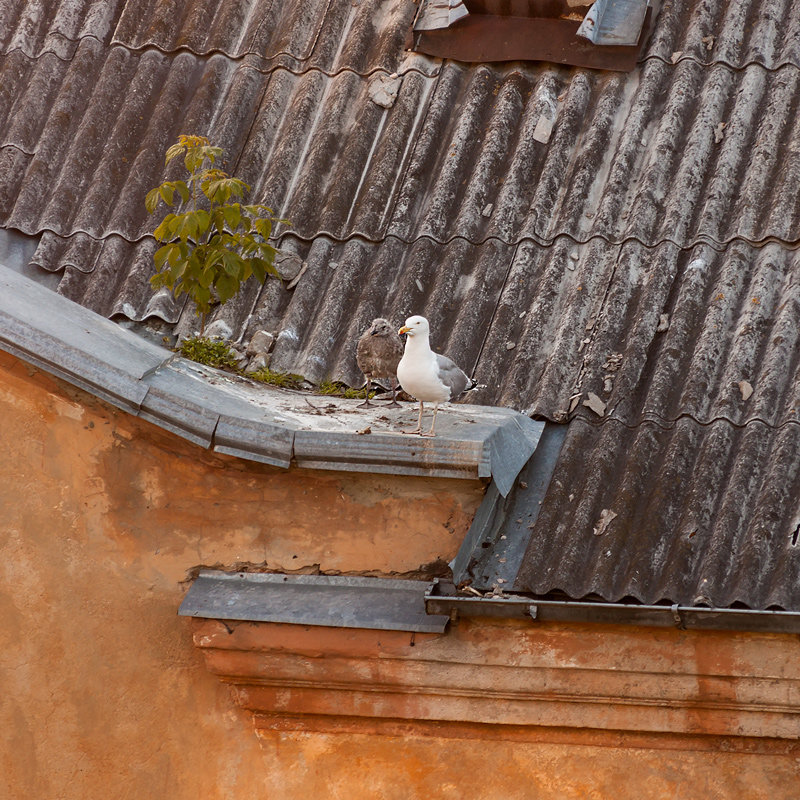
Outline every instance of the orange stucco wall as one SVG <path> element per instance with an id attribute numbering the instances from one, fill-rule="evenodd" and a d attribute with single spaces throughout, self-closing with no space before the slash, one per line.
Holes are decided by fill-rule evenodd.
<path id="1" fill-rule="evenodd" d="M 440 798 L 552 800 L 568 798 L 794 800 L 800 793 L 796 737 L 769 735 L 793 724 L 798 681 L 797 637 L 698 637 L 675 632 L 559 626 L 547 630 L 510 622 L 459 621 L 442 637 L 381 636 L 385 653 L 363 631 L 324 635 L 284 627 L 263 641 L 250 641 L 252 627 L 199 624 L 221 641 L 236 638 L 244 653 L 225 656 L 218 641 L 208 664 L 191 637 L 199 623 L 176 616 L 188 570 L 200 565 L 267 562 L 269 568 L 403 574 L 454 554 L 483 495 L 480 483 L 275 469 L 209 453 L 0 353 L 0 504 L 0 798 L 46 800 L 243 800 L 312 797 L 336 800 Z M 739 706 L 749 704 L 752 721 L 747 736 L 684 734 L 680 718 L 671 728 L 670 696 L 710 701 L 724 731 L 735 731 Z M 274 683 L 257 691 L 225 684 L 210 669 L 262 670 Z M 348 681 L 362 682 L 357 706 L 343 713 Z M 637 733 L 619 729 L 630 714 L 630 696 L 639 705 Z M 524 715 L 532 701 L 550 714 L 532 725 Z M 654 716 L 666 720 L 658 733 L 647 720 L 652 695 Z M 612 683 L 616 701 L 603 694 Z M 303 687 L 300 675 L 317 676 Z"/>
<path id="2" fill-rule="evenodd" d="M 796 759 L 783 755 L 704 752 L 641 746 L 627 747 L 616 738 L 613 746 L 543 739 L 526 742 L 420 736 L 413 731 L 398 735 L 375 736 L 296 732 L 262 733 L 266 762 L 280 762 L 285 769 L 269 777 L 269 798 L 319 797 L 327 800 L 435 798 L 441 800 L 691 800 L 794 800 L 800 781 Z"/>
<path id="3" fill-rule="evenodd" d="M 120 798 L 185 800 L 264 797 L 269 780 L 249 716 L 236 707 L 227 688 L 205 670 L 185 620 L 176 616 L 188 571 L 197 566 L 249 562 L 287 570 L 309 568 L 387 574 L 413 572 L 430 561 L 452 558 L 483 495 L 481 482 L 278 469 L 212 454 L 88 396 L 0 352 L 0 684 L 0 797 L 17 800 Z"/>

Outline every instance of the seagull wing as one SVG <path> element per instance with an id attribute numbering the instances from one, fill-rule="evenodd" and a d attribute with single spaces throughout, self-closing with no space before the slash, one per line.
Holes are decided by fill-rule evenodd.
<path id="1" fill-rule="evenodd" d="M 436 361 L 439 379 L 450 389 L 450 400 L 454 399 L 464 392 L 471 383 L 467 375 L 451 360 L 445 356 L 436 353 Z"/>

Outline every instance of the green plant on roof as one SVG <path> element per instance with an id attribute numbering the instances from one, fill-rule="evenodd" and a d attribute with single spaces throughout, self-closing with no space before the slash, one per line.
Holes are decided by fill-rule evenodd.
<path id="1" fill-rule="evenodd" d="M 185 339 L 180 345 L 179 352 L 183 357 L 199 363 L 218 368 L 224 368 L 238 372 L 238 364 L 235 354 L 224 341 L 210 339 L 205 337 L 193 337 Z"/>
<path id="2" fill-rule="evenodd" d="M 346 399 L 364 399 L 366 395 L 366 388 L 358 389 L 351 388 L 339 382 L 325 379 L 317 386 L 317 393 L 321 395 L 342 397 Z M 369 400 L 375 396 L 375 392 L 369 392 Z"/>
<path id="3" fill-rule="evenodd" d="M 248 378 L 261 382 L 284 388 L 299 389 L 304 377 L 298 374 L 290 373 L 286 373 L 270 370 L 267 366 L 248 374 Z"/>
<path id="4" fill-rule="evenodd" d="M 169 207 L 177 206 L 177 213 L 169 212 L 154 231 L 155 239 L 162 244 L 154 256 L 157 273 L 149 280 L 154 289 L 169 288 L 176 298 L 185 292 L 194 302 L 203 328 L 213 302 L 225 303 L 239 291 L 241 284 L 253 276 L 263 285 L 269 275 L 279 277 L 273 263 L 277 250 L 269 242 L 274 223 L 289 224 L 287 220 L 277 219 L 269 207 L 259 204 L 248 205 L 239 202 L 250 189 L 249 185 L 214 166 L 224 151 L 202 136 L 182 135 L 166 152 L 166 164 L 182 156 L 189 179 L 164 182 L 147 193 L 144 203 L 148 212 L 154 214 L 162 200 Z"/>

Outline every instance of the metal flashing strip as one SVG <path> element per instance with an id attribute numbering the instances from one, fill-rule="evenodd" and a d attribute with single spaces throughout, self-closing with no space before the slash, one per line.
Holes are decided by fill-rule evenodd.
<path id="1" fill-rule="evenodd" d="M 677 604 L 656 606 L 615 603 L 542 600 L 518 595 L 508 595 L 475 597 L 440 593 L 454 590 L 452 586 L 444 586 L 435 581 L 425 596 L 425 605 L 428 613 L 446 615 L 450 618 L 483 616 L 488 617 L 527 619 L 544 622 L 585 623 L 661 627 L 675 627 L 682 630 L 717 630 L 800 634 L 800 612 L 681 606 Z"/>
<path id="2" fill-rule="evenodd" d="M 13 270 L 4 267 L 0 271 L 0 347 L 18 357 L 101 398 L 126 411 L 136 414 L 148 390 L 142 381 L 143 376 L 159 366 L 164 359 L 164 351 L 127 333 L 114 323 L 62 297 Z"/>
<path id="3" fill-rule="evenodd" d="M 577 31 L 577 35 L 586 38 L 594 44 L 604 46 L 636 46 L 639 42 L 649 4 L 648 0 L 595 0 Z"/>
<path id="4" fill-rule="evenodd" d="M 503 497 L 509 492 L 517 475 L 536 449 L 544 424 L 507 409 L 463 406 L 448 415 L 441 415 L 438 434 L 435 438 L 408 437 L 374 432 L 367 437 L 341 432 L 296 431 L 293 451 L 298 465 L 309 468 L 332 468 L 331 456 L 335 456 L 336 468 L 346 470 L 462 478 L 492 478 Z"/>
<path id="5" fill-rule="evenodd" d="M 567 424 L 543 423 L 535 452 L 512 480 L 516 487 L 510 486 L 503 498 L 493 485 L 486 494 L 455 559 L 450 564 L 456 584 L 470 578 L 475 589 L 486 590 L 505 584 L 510 588 L 514 583 L 528 545 L 532 529 L 548 487 L 567 431 Z"/>
<path id="6" fill-rule="evenodd" d="M 201 572 L 190 588 L 179 609 L 180 616 L 243 621 L 281 623 L 316 626 L 435 633 L 443 633 L 448 622 L 448 616 L 431 615 L 426 612 L 424 598 L 431 583 L 423 581 L 354 577 L 260 573 L 229 573 L 207 570 Z"/>

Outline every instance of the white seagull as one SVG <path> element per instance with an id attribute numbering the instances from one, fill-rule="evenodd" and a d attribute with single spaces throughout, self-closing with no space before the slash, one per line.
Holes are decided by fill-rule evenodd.
<path id="1" fill-rule="evenodd" d="M 397 366 L 397 378 L 403 389 L 420 402 L 418 426 L 415 430 L 406 432 L 431 437 L 435 436 L 434 427 L 439 404 L 453 400 L 467 390 L 475 387 L 476 383 L 469 378 L 451 359 L 431 351 L 429 340 L 430 329 L 428 321 L 424 317 L 416 315 L 408 318 L 398 333 L 407 335 L 403 356 Z M 430 430 L 426 433 L 422 433 L 422 421 L 424 402 L 434 402 L 434 412 Z"/>

